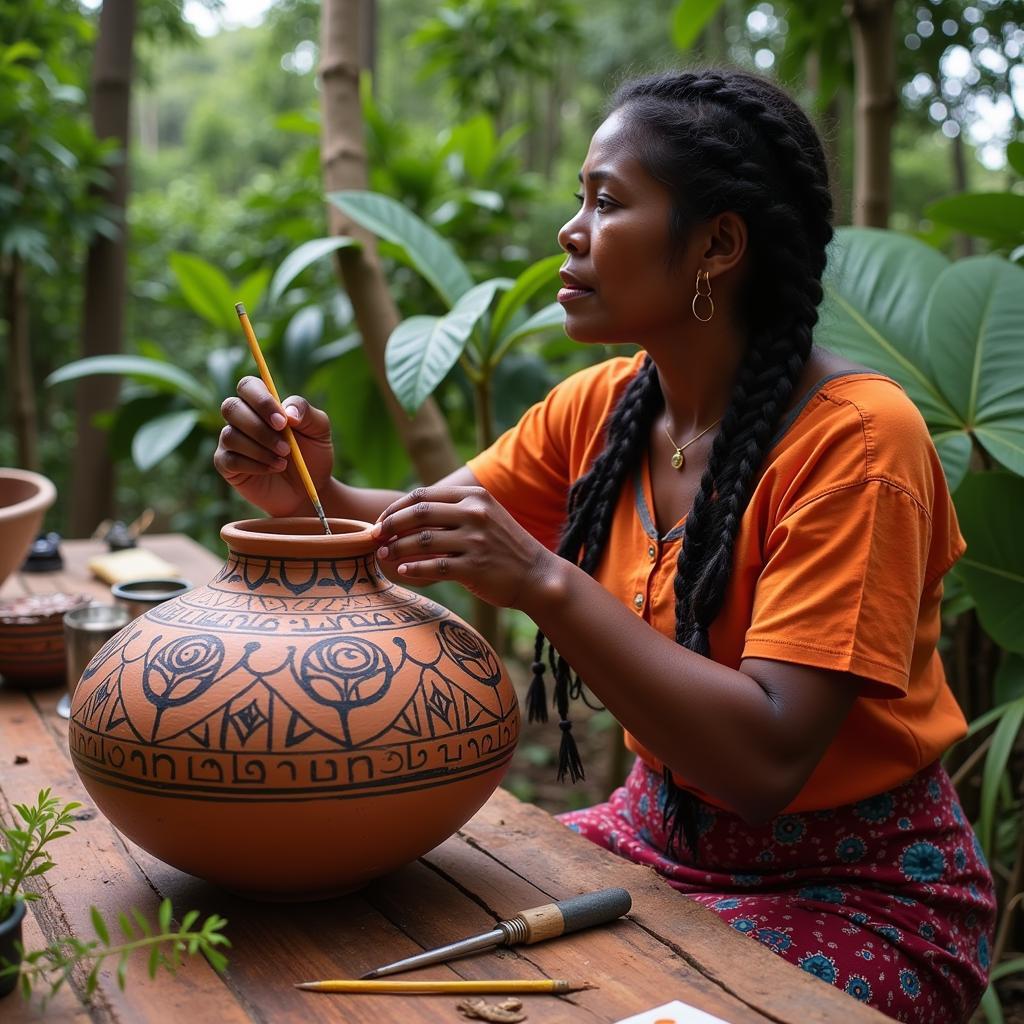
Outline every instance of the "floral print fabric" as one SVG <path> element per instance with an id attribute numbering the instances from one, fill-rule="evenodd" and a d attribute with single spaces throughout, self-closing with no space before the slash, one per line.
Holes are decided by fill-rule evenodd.
<path id="1" fill-rule="evenodd" d="M 662 818 L 665 796 L 662 777 L 638 758 L 625 784 L 606 803 L 558 816 L 568 827 L 617 854 L 654 868 L 673 886 L 720 915 L 730 925 L 811 974 L 899 1021 L 950 1024 L 966 1020 L 980 999 L 987 982 L 995 909 L 992 879 L 979 846 L 945 770 L 936 762 L 896 789 L 835 809 L 781 815 L 766 824 L 750 826 L 736 815 L 700 801 L 698 808 L 699 839 L 696 860 L 685 849 L 676 857 L 668 858 Z"/>

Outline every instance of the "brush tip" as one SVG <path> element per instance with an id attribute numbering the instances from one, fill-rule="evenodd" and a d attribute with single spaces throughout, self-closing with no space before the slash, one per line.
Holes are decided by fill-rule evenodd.
<path id="1" fill-rule="evenodd" d="M 240 302 L 235 304 L 235 308 L 236 312 L 240 317 L 246 314 L 246 311 L 243 303 Z"/>

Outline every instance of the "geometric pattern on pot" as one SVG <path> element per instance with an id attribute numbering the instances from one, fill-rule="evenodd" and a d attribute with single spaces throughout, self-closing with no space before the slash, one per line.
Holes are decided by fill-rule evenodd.
<path id="1" fill-rule="evenodd" d="M 354 585 L 382 579 L 371 558 L 301 560 L 250 558 L 233 553 L 213 582 L 147 612 L 145 631 L 131 625 L 109 641 L 90 664 L 76 691 L 68 742 L 78 771 L 116 787 L 187 799 L 249 802 L 353 797 L 434 787 L 488 772 L 511 759 L 520 731 L 516 699 L 502 701 L 502 667 L 491 649 L 446 609 L 420 595 L 387 585 L 369 598 Z M 315 586 L 318 597 L 304 596 Z"/>

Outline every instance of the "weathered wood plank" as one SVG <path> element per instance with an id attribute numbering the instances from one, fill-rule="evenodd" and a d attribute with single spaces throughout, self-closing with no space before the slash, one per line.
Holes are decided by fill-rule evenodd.
<path id="1" fill-rule="evenodd" d="M 632 920 L 666 944 L 724 991 L 773 1020 L 803 1024 L 882 1024 L 888 1018 L 786 962 L 755 941 L 736 932 L 714 914 L 672 889 L 651 869 L 618 858 L 563 827 L 543 810 L 523 803 L 501 789 L 461 831 L 468 841 L 557 899 L 601 887 L 620 885 L 630 891 L 633 898 Z M 671 992 L 665 992 L 666 1000 L 677 997 Z"/>
<path id="2" fill-rule="evenodd" d="M 737 1024 L 763 1024 L 766 1018 L 730 998 L 656 939 L 626 918 L 616 922 L 542 943 L 505 950 L 500 960 L 495 952 L 453 962 L 453 967 L 467 977 L 526 976 L 522 967 L 527 964 L 542 976 L 590 981 L 600 989 L 571 995 L 566 1001 L 575 1005 L 572 1014 L 567 1006 L 538 1007 L 537 1021 L 613 1021 L 661 1003 L 667 987 L 674 988 L 682 999 Z M 493 928 L 495 918 L 509 918 L 521 910 L 551 902 L 551 897 L 457 836 L 430 853 L 421 864 L 414 865 L 368 889 L 368 898 L 391 918 L 404 914 L 403 928 L 426 949 Z M 450 897 L 451 881 L 466 895 L 456 901 Z M 550 849 L 549 855 L 557 862 L 559 853 Z M 459 912 L 468 903 L 473 912 Z"/>
<path id="3" fill-rule="evenodd" d="M 57 841 L 53 849 L 55 866 L 45 877 L 50 887 L 45 898 L 33 904 L 34 914 L 48 942 L 69 931 L 84 938 L 92 935 L 89 906 L 95 904 L 110 922 L 133 905 L 154 921 L 159 900 L 147 880 L 126 852 L 122 839 L 93 805 L 66 755 L 23 694 L 0 690 L 0 747 L 6 763 L 0 781 L 5 816 L 10 816 L 12 803 L 34 802 L 38 791 L 49 786 L 61 799 L 82 801 L 75 832 Z M 127 992 L 121 993 L 116 984 L 116 962 L 101 971 L 94 1016 L 128 1024 L 153 1021 L 186 1020 L 193 1024 L 238 1024 L 249 1019 L 210 966 L 200 957 L 189 957 L 173 977 L 162 971 L 152 982 L 145 974 L 145 960 L 141 957 L 129 966 Z M 189 908 L 177 905 L 179 915 Z"/>
<path id="4" fill-rule="evenodd" d="M 383 962 L 419 953 L 422 948 L 376 910 L 358 893 L 333 900 L 307 904 L 261 903 L 239 897 L 169 867 L 133 845 L 132 853 L 158 891 L 178 903 L 225 915 L 230 922 L 227 931 L 233 942 L 226 979 L 258 1024 L 297 1022 L 316 1024 L 379 1024 L 392 1021 L 414 1024 L 451 1024 L 458 1019 L 452 997 L 430 996 L 317 994 L 295 990 L 295 982 L 333 978 L 355 978 Z M 457 980 L 459 976 L 451 968 L 441 965 L 422 975 L 439 980 Z"/>

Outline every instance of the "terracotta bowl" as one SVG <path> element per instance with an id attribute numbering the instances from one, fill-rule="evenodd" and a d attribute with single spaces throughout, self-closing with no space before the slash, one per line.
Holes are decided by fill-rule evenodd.
<path id="1" fill-rule="evenodd" d="M 65 612 L 90 603 L 89 594 L 50 593 L 0 601 L 0 673 L 6 684 L 21 688 L 41 688 L 65 683 L 65 644 L 62 618 Z"/>
<path id="2" fill-rule="evenodd" d="M 56 500 L 56 488 L 48 478 L 33 472 L 11 468 L 0 468 L 0 537 L 4 538 L 0 546 L 0 585 L 4 582 L 9 574 L 20 566 L 40 528 L 44 514 Z"/>

